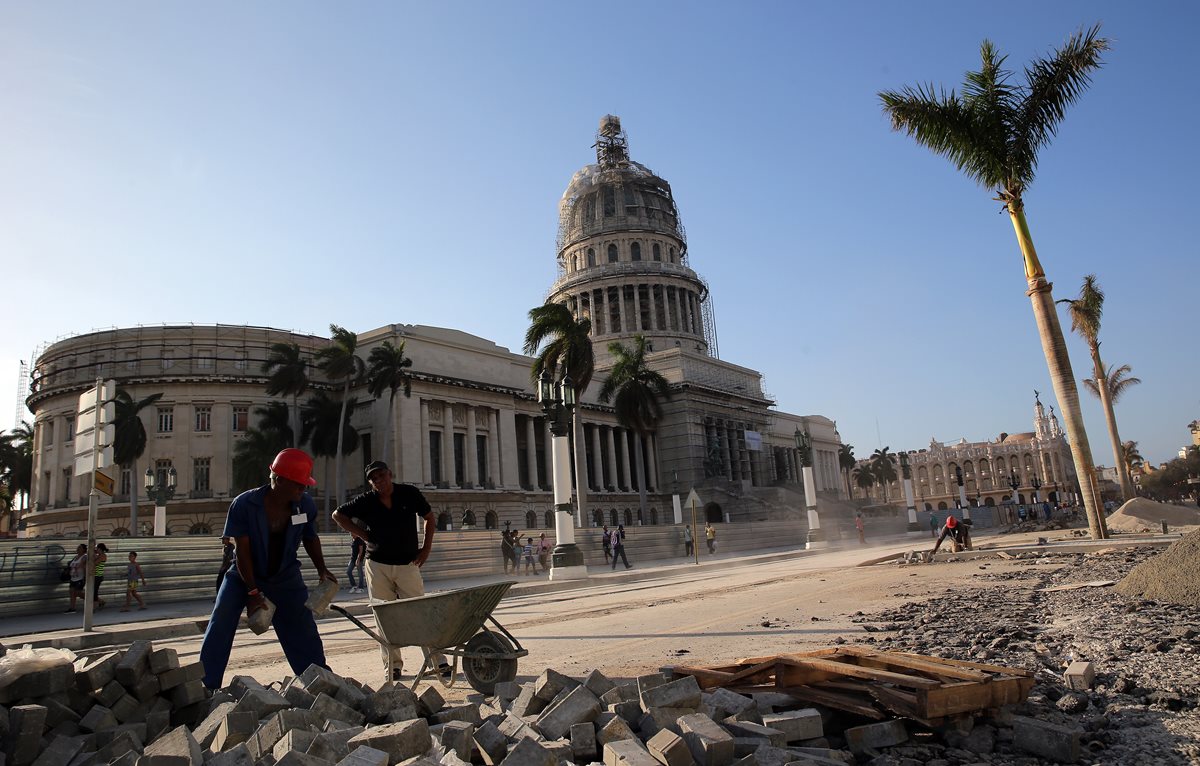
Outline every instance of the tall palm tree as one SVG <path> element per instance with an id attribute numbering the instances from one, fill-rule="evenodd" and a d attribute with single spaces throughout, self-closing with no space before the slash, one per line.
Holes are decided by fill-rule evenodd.
<path id="1" fill-rule="evenodd" d="M 598 395 L 600 401 L 606 403 L 612 401 L 617 419 L 621 424 L 635 432 L 635 456 L 642 518 L 647 518 L 647 494 L 641 442 L 643 438 L 653 432 L 662 416 L 662 401 L 670 397 L 669 385 L 663 376 L 646 365 L 647 342 L 643 334 L 634 335 L 632 350 L 619 342 L 610 342 L 608 349 L 614 360 L 614 365 L 602 385 Z"/>
<path id="2" fill-rule="evenodd" d="M 256 407 L 254 411 L 259 418 L 257 430 L 270 434 L 273 443 L 282 443 L 278 451 L 290 445 L 298 444 L 298 436 L 292 429 L 290 408 L 285 402 L 273 401 L 263 405 Z"/>
<path id="3" fill-rule="evenodd" d="M 1099 334 L 1105 296 L 1093 273 L 1085 276 L 1078 297 L 1074 299 L 1062 299 L 1056 302 L 1067 304 L 1073 331 L 1085 340 L 1090 352 L 1094 377 L 1083 382 L 1100 400 L 1105 414 L 1110 441 L 1123 499 L 1133 498 L 1133 484 L 1128 470 L 1121 458 L 1121 443 L 1113 406 L 1114 402 L 1108 387 L 1104 364 L 1101 360 Z"/>
<path id="4" fill-rule="evenodd" d="M 1137 441 L 1125 441 L 1122 446 L 1122 455 L 1121 462 L 1131 471 L 1140 468 L 1144 465 L 1145 461 L 1144 457 L 1140 453 Z"/>
<path id="5" fill-rule="evenodd" d="M 302 407 L 302 430 L 300 442 L 308 444 L 314 457 L 335 457 L 339 459 L 357 449 L 359 440 L 358 432 L 351 427 L 349 414 L 356 403 L 355 398 L 340 401 L 332 399 L 324 391 L 317 391 Z M 330 494 L 326 488 L 325 493 L 325 519 L 330 513 Z M 325 463 L 326 470 L 322 486 L 328 487 L 329 460 Z"/>
<path id="6" fill-rule="evenodd" d="M 981 45 L 981 71 L 967 73 L 962 96 L 921 86 L 878 94 L 894 130 L 905 131 L 919 143 L 950 160 L 970 178 L 997 194 L 1010 216 L 1023 258 L 1028 291 L 1055 393 L 1062 410 L 1093 539 L 1108 537 L 1097 493 L 1092 458 L 1080 408 L 1077 388 L 1053 300 L 1052 289 L 1036 252 L 1025 215 L 1023 196 L 1035 176 L 1039 150 L 1049 143 L 1067 110 L 1089 85 L 1091 76 L 1101 65 L 1101 54 L 1109 48 L 1108 40 L 1099 37 L 1099 26 L 1077 33 L 1049 57 L 1037 59 L 1025 69 L 1025 84 L 1010 84 L 1010 72 L 1002 68 L 1005 60 L 986 39 Z"/>
<path id="7" fill-rule="evenodd" d="M 233 459 L 233 478 L 234 490 L 239 493 L 262 485 L 266 477 L 264 466 L 270 465 L 276 454 L 291 443 L 290 439 L 283 439 L 284 433 L 278 430 L 250 427 L 245 430 L 241 438 L 235 443 Z"/>
<path id="8" fill-rule="evenodd" d="M 852 491 L 850 483 L 850 474 L 856 465 L 857 461 L 854 455 L 854 445 L 842 444 L 839 448 L 838 457 L 839 465 L 847 487 L 848 497 L 852 497 Z"/>
<path id="9" fill-rule="evenodd" d="M 887 489 L 890 483 L 896 481 L 898 475 L 896 471 L 896 456 L 890 452 L 890 447 L 886 446 L 880 449 L 875 450 L 870 458 L 873 478 L 881 485 L 884 504 L 888 501 Z"/>
<path id="10" fill-rule="evenodd" d="M 138 516 L 138 498 L 139 482 L 138 461 L 145 451 L 148 439 L 139 413 L 162 398 L 163 393 L 157 393 L 136 401 L 126 389 L 117 389 L 114 399 L 115 407 L 113 456 L 115 464 L 130 471 L 130 536 L 139 535 Z"/>
<path id="11" fill-rule="evenodd" d="M 365 362 L 355 354 L 357 346 L 357 334 L 331 323 L 330 327 L 331 343 L 317 351 L 316 355 L 318 368 L 332 381 L 339 381 L 343 383 L 342 399 L 342 411 L 338 422 L 345 423 L 350 399 L 350 388 L 361 379 L 365 371 Z M 344 451 L 344 441 L 345 429 L 337 429 L 338 442 L 335 453 L 336 501 L 339 506 L 345 501 Z"/>
<path id="12" fill-rule="evenodd" d="M 381 345 L 372 349 L 368 357 L 367 384 L 369 392 L 377 398 L 381 397 L 384 391 L 389 391 L 387 423 L 383 435 L 383 444 L 381 454 L 387 462 L 392 463 L 389 447 L 389 439 L 393 426 L 394 400 L 397 392 L 402 389 L 405 397 L 411 397 L 411 375 L 409 371 L 413 363 L 405 354 L 406 341 L 401 341 L 397 346 L 386 340 Z"/>
<path id="13" fill-rule="evenodd" d="M 869 491 L 876 482 L 869 463 L 866 463 L 853 469 L 852 476 L 856 486 L 863 490 L 864 499 L 869 497 Z"/>
<path id="14" fill-rule="evenodd" d="M 262 367 L 264 373 L 268 375 L 266 394 L 273 396 L 291 396 L 292 400 L 290 427 L 292 435 L 291 446 L 298 447 L 299 421 L 299 409 L 298 398 L 305 393 L 309 385 L 308 370 L 308 362 L 304 357 L 298 344 L 281 342 L 270 345 L 267 358 Z"/>
<path id="15" fill-rule="evenodd" d="M 536 389 L 538 377 L 544 369 L 555 377 L 568 375 L 578 391 L 577 401 L 582 401 L 583 393 L 594 379 L 595 359 L 591 337 L 591 320 L 585 317 L 576 319 L 565 304 L 548 302 L 529 311 L 530 325 L 525 335 L 524 352 L 528 355 L 536 355 L 531 371 L 531 379 Z M 587 477 L 585 448 L 583 442 L 583 424 L 581 408 L 577 406 L 573 416 L 572 437 L 574 448 L 576 507 L 579 519 L 583 519 L 586 502 Z"/>
<path id="16" fill-rule="evenodd" d="M 7 482 L 15 503 L 14 526 L 19 524 L 24 511 L 28 506 L 32 487 L 33 465 L 33 450 L 34 430 L 32 424 L 22 421 L 6 436 L 8 453 L 6 460 Z"/>

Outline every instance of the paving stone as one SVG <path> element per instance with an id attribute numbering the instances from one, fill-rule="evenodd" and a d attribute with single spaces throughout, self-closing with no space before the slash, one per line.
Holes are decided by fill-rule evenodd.
<path id="1" fill-rule="evenodd" d="M 65 721 L 79 722 L 81 716 L 62 700 L 67 696 L 63 692 L 40 698 L 37 704 L 41 705 L 46 708 L 47 713 L 44 725 L 47 729 L 52 728 Z"/>
<path id="2" fill-rule="evenodd" d="M 632 725 L 636 725 L 642 716 L 643 712 L 640 703 L 632 701 L 625 701 L 613 704 L 607 706 L 607 711 L 624 719 Z"/>
<path id="3" fill-rule="evenodd" d="M 1058 725 L 1022 716 L 1013 716 L 1013 745 L 1021 750 L 1045 758 L 1066 763 L 1076 763 L 1080 756 L 1080 740 L 1081 730 Z"/>
<path id="4" fill-rule="evenodd" d="M 437 689 L 432 685 L 426 685 L 417 697 L 417 708 L 420 715 L 427 716 L 431 716 L 441 711 L 445 705 L 445 700 Z"/>
<path id="5" fill-rule="evenodd" d="M 193 735 L 202 748 L 211 748 L 219 727 L 226 717 L 236 706 L 236 702 L 226 702 L 213 707 L 205 718 L 193 731 Z"/>
<path id="6" fill-rule="evenodd" d="M 118 722 L 110 709 L 102 705 L 97 704 L 80 720 L 79 725 L 82 730 L 88 732 L 93 732 L 115 728 Z"/>
<path id="7" fill-rule="evenodd" d="M 499 682 L 495 685 L 493 693 L 494 698 L 501 704 L 510 702 L 518 696 L 521 690 L 521 684 L 511 681 Z"/>
<path id="8" fill-rule="evenodd" d="M 333 698 L 339 702 L 353 709 L 358 709 L 368 695 L 358 687 L 343 678 L 343 682 L 339 687 Z"/>
<path id="9" fill-rule="evenodd" d="M 701 703 L 701 690 L 694 676 L 685 676 L 676 680 L 651 686 L 643 686 L 641 677 L 639 678 L 640 702 L 643 711 L 647 711 L 653 707 L 698 708 Z M 643 678 L 653 679 L 653 676 Z M 656 676 L 661 679 L 662 675 Z"/>
<path id="10" fill-rule="evenodd" d="M 363 726 L 352 726 L 330 731 L 325 731 L 318 734 L 306 752 L 311 755 L 336 763 L 344 759 L 350 752 L 352 748 L 347 744 L 349 740 L 364 730 Z"/>
<path id="11" fill-rule="evenodd" d="M 161 736 L 153 743 L 147 746 L 144 751 L 144 756 L 164 756 L 183 760 L 190 766 L 197 766 L 203 762 L 201 748 L 189 729 L 184 726 L 180 726 Z"/>
<path id="12" fill-rule="evenodd" d="M 279 693 L 271 690 L 261 688 L 259 689 L 249 689 L 238 699 L 238 703 L 235 708 L 235 712 L 253 712 L 260 719 L 279 711 L 288 709 L 293 706 Z"/>
<path id="13" fill-rule="evenodd" d="M 236 700 L 240 700 L 248 691 L 255 690 L 262 691 L 268 689 L 252 676 L 242 675 L 235 675 L 231 679 L 226 688 L 231 695 Z"/>
<path id="14" fill-rule="evenodd" d="M 559 766 L 556 756 L 536 741 L 528 738 L 522 738 L 511 748 L 500 766 Z"/>
<path id="15" fill-rule="evenodd" d="M 646 742 L 646 747 L 650 754 L 663 766 L 693 766 L 694 760 L 687 744 L 681 736 L 667 729 L 661 729 Z"/>
<path id="16" fill-rule="evenodd" d="M 685 715 L 693 714 L 697 711 L 689 709 L 665 708 L 652 708 L 639 719 L 638 731 L 647 738 L 652 736 L 662 729 L 667 729 L 677 734 L 682 733 L 678 725 L 678 719 Z"/>
<path id="17" fill-rule="evenodd" d="M 161 648 L 151 652 L 148 659 L 148 664 L 150 673 L 157 675 L 168 670 L 178 668 L 180 664 L 177 650 L 173 648 Z"/>
<path id="18" fill-rule="evenodd" d="M 497 726 L 498 730 L 509 740 L 513 742 L 522 738 L 531 738 L 537 740 L 543 739 L 540 734 L 522 719 L 510 713 Z"/>
<path id="19" fill-rule="evenodd" d="M 22 674 L 4 687 L 0 687 L 0 703 L 13 703 L 30 700 L 64 691 L 75 684 L 75 669 L 69 662 Z"/>
<path id="20" fill-rule="evenodd" d="M 537 698 L 547 702 L 552 701 L 562 690 L 571 688 L 580 685 L 578 681 L 547 667 L 539 677 L 534 684 L 534 693 Z"/>
<path id="21" fill-rule="evenodd" d="M 637 738 L 609 742 L 603 746 L 603 763 L 607 766 L 660 766 L 659 761 L 655 759 L 641 742 Z"/>
<path id="22" fill-rule="evenodd" d="M 89 738 L 81 736 L 56 736 L 50 741 L 48 746 L 40 752 L 36 759 L 32 762 L 32 766 L 68 766 L 71 760 L 83 750 Z"/>
<path id="23" fill-rule="evenodd" d="M 99 764 L 106 764 L 132 751 L 142 751 L 143 743 L 138 740 L 135 734 L 129 731 L 124 731 L 114 738 L 107 744 L 97 750 L 93 756 L 94 761 Z"/>
<path id="24" fill-rule="evenodd" d="M 321 693 L 325 693 L 335 697 L 341 681 L 331 670 L 315 665 L 311 665 L 295 679 L 306 689 L 315 696 Z"/>
<path id="25" fill-rule="evenodd" d="M 272 749 L 272 753 L 276 759 L 277 763 L 290 751 L 294 751 L 310 755 L 316 758 L 321 758 L 317 755 L 307 753 L 318 733 L 305 729 L 292 729 L 282 736 Z M 321 760 L 329 760 L 322 757 Z"/>
<path id="26" fill-rule="evenodd" d="M 437 724 L 444 724 L 453 721 L 462 721 L 476 725 L 482 724 L 482 720 L 479 714 L 478 706 L 473 704 L 466 704 L 444 709 L 429 717 L 431 722 Z"/>
<path id="27" fill-rule="evenodd" d="M 98 690 L 92 692 L 92 696 L 100 705 L 110 708 L 119 700 L 126 695 L 126 690 L 121 684 L 114 679 L 106 684 Z"/>
<path id="28" fill-rule="evenodd" d="M 470 761 L 474 747 L 473 738 L 476 728 L 475 724 L 464 721 L 451 721 L 444 724 L 440 733 L 439 742 L 464 761 Z"/>
<path id="29" fill-rule="evenodd" d="M 602 697 L 607 692 L 616 687 L 616 684 L 599 670 L 594 668 L 585 678 L 582 685 L 598 697 Z"/>
<path id="30" fill-rule="evenodd" d="M 725 721 L 722 725 L 733 737 L 754 738 L 766 739 L 769 744 L 776 747 L 784 747 L 788 742 L 786 732 L 750 722 L 733 722 Z"/>
<path id="31" fill-rule="evenodd" d="M 851 752 L 858 754 L 870 749 L 876 750 L 881 748 L 894 746 L 907 741 L 908 737 L 907 731 L 902 721 L 896 719 L 846 729 L 843 735 Z"/>
<path id="32" fill-rule="evenodd" d="M 386 752 L 366 746 L 360 746 L 351 752 L 341 760 L 337 762 L 337 766 L 388 766 L 388 755 Z"/>
<path id="33" fill-rule="evenodd" d="M 507 753 L 508 740 L 493 721 L 485 720 L 475 728 L 472 736 L 473 744 L 478 751 L 484 763 L 488 766 L 497 766 Z"/>
<path id="34" fill-rule="evenodd" d="M 547 706 L 548 701 L 535 696 L 533 683 L 522 685 L 521 691 L 513 701 L 510 710 L 511 714 L 521 717 L 540 714 Z"/>
<path id="35" fill-rule="evenodd" d="M 595 760 L 597 756 L 597 743 L 595 726 L 592 722 L 572 724 L 569 736 L 572 754 L 577 762 L 587 763 Z"/>
<path id="36" fill-rule="evenodd" d="M 41 738 L 47 717 L 47 709 L 40 705 L 18 705 L 9 709 L 7 718 L 9 733 L 4 751 L 8 766 L 26 766 L 36 760 L 41 748 Z"/>
<path id="37" fill-rule="evenodd" d="M 192 681 L 198 681 L 203 679 L 204 675 L 203 664 L 196 662 L 181 666 L 177 668 L 167 670 L 158 675 L 161 690 L 165 692 Z"/>
<path id="38" fill-rule="evenodd" d="M 132 686 L 126 687 L 131 695 L 140 702 L 148 702 L 158 695 L 160 688 L 160 683 L 157 676 L 147 673 Z"/>
<path id="39" fill-rule="evenodd" d="M 623 718 L 615 716 L 598 730 L 596 738 L 599 746 L 602 748 L 613 742 L 628 739 L 640 740 Z"/>
<path id="40" fill-rule="evenodd" d="M 250 753 L 245 743 L 240 743 L 227 750 L 215 755 L 205 763 L 205 766 L 254 766 L 255 762 Z"/>
<path id="41" fill-rule="evenodd" d="M 283 697 L 296 708 L 310 709 L 316 697 L 310 693 L 297 683 L 293 683 L 288 685 L 282 693 Z"/>
<path id="42" fill-rule="evenodd" d="M 147 733 L 147 728 L 144 722 L 139 723 L 121 724 L 113 730 L 114 737 L 119 735 L 123 732 L 131 732 L 142 745 L 148 744 Z"/>
<path id="43" fill-rule="evenodd" d="M 128 688 L 132 688 L 145 675 L 149 673 L 149 656 L 153 651 L 153 647 L 150 641 L 142 640 L 137 640 L 132 642 L 115 668 L 115 679 Z"/>
<path id="44" fill-rule="evenodd" d="M 281 757 L 274 762 L 273 766 L 332 766 L 332 762 L 309 755 L 305 753 L 293 750 L 289 750 Z"/>
<path id="45" fill-rule="evenodd" d="M 1064 680 L 1068 689 L 1076 691 L 1088 691 L 1094 686 L 1095 672 L 1093 663 L 1082 661 L 1071 662 L 1064 674 Z"/>
<path id="46" fill-rule="evenodd" d="M 573 724 L 592 722 L 601 710 L 601 703 L 593 693 L 581 685 L 576 685 L 557 703 L 545 710 L 533 725 L 547 739 L 554 740 L 567 736 Z"/>
<path id="47" fill-rule="evenodd" d="M 756 706 L 752 706 L 731 715 L 721 720 L 732 722 L 751 722 L 760 725 L 764 725 L 763 717 L 761 712 Z M 715 715 L 719 715 L 722 710 L 709 708 L 702 704 L 700 712 L 705 712 L 716 720 Z"/>
<path id="48" fill-rule="evenodd" d="M 429 749 L 431 742 L 427 721 L 418 718 L 413 720 L 386 724 L 367 729 L 349 740 L 348 744 L 352 747 L 366 745 L 389 753 L 389 763 L 395 764 L 401 761 L 421 755 Z"/>
<path id="49" fill-rule="evenodd" d="M 823 721 L 819 712 L 811 707 L 798 710 L 767 714 L 763 716 L 763 726 L 783 732 L 787 742 L 794 742 L 823 736 Z"/>
<path id="50" fill-rule="evenodd" d="M 364 724 L 365 716 L 353 708 L 342 703 L 323 692 L 316 696 L 309 710 L 320 717 L 327 720 L 340 720 L 356 725 Z"/>
<path id="51" fill-rule="evenodd" d="M 727 766 L 733 762 L 733 737 L 705 714 L 696 713 L 679 717 L 678 722 L 682 736 L 699 766 Z"/>
<path id="52" fill-rule="evenodd" d="M 143 742 L 148 743 L 152 742 L 156 739 L 170 727 L 170 712 L 162 710 L 155 710 L 151 709 L 146 715 L 145 728 L 146 726 L 146 736 Z"/>
<path id="53" fill-rule="evenodd" d="M 746 710 L 757 710 L 757 705 L 754 699 L 723 688 L 718 688 L 709 693 L 702 694 L 702 704 L 706 704 L 718 712 L 713 716 L 715 720 L 726 718 Z"/>
<path id="54" fill-rule="evenodd" d="M 111 706 L 111 711 L 118 721 L 122 723 L 129 723 L 136 722 L 140 720 L 144 721 L 145 715 L 149 708 L 141 703 L 131 695 L 125 694 Z"/>
<path id="55" fill-rule="evenodd" d="M 733 766 L 759 766 L 754 754 L 750 754 L 734 761 Z M 809 766 L 809 764 L 800 763 L 799 766 Z"/>
<path id="56" fill-rule="evenodd" d="M 359 708 L 364 715 L 368 723 L 396 722 L 416 718 L 418 714 L 418 700 L 415 694 L 405 686 L 399 685 L 391 685 L 366 696 Z"/>

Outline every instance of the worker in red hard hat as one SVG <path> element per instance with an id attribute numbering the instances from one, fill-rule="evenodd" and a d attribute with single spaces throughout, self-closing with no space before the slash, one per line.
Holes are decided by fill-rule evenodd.
<path id="1" fill-rule="evenodd" d="M 953 514 L 949 514 L 933 549 L 930 555 L 936 554 L 942 543 L 947 537 L 951 538 L 954 552 L 964 549 L 971 550 L 970 532 L 969 524 L 956 518 Z"/>
<path id="2" fill-rule="evenodd" d="M 338 582 L 325 563 L 315 524 L 317 510 L 313 498 L 305 491 L 316 483 L 312 476 L 313 459 L 302 450 L 287 448 L 278 453 L 271 465 L 268 485 L 244 492 L 232 501 L 222 535 L 234 541 L 236 550 L 235 565 L 227 571 L 220 586 L 215 605 L 202 642 L 200 658 L 205 670 L 204 685 L 210 689 L 220 688 L 243 608 L 250 615 L 266 606 L 264 596 L 276 606 L 272 624 L 294 674 L 299 675 L 311 665 L 328 667 L 312 612 L 304 606 L 309 594 L 302 576 L 297 551 L 302 543 L 322 581 Z"/>

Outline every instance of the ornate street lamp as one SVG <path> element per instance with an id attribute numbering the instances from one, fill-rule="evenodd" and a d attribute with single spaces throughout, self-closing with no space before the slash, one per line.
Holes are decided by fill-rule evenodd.
<path id="1" fill-rule="evenodd" d="M 907 452 L 902 450 L 899 453 L 899 459 L 907 508 L 908 522 L 907 531 L 911 533 L 922 533 L 917 520 L 917 512 L 913 496 L 912 475 Z"/>
<path id="2" fill-rule="evenodd" d="M 1030 479 L 1030 484 L 1033 489 L 1033 504 L 1039 502 L 1038 491 L 1042 485 L 1039 477 L 1035 472 Z"/>
<path id="3" fill-rule="evenodd" d="M 166 506 L 175 494 L 177 482 L 177 472 L 172 466 L 164 474 L 165 483 L 160 480 L 153 468 L 147 468 L 144 477 L 144 485 L 148 496 L 155 506 L 154 523 L 154 536 L 164 536 L 166 532 Z"/>
<path id="4" fill-rule="evenodd" d="M 552 553 L 550 580 L 587 579 L 587 571 L 583 555 L 575 543 L 573 517 L 571 504 L 572 484 L 568 437 L 572 412 L 577 404 L 577 393 L 569 376 L 565 375 L 555 383 L 548 370 L 544 369 L 538 379 L 537 398 L 548 419 L 553 441 L 552 458 L 556 545 Z"/>
<path id="5" fill-rule="evenodd" d="M 797 428 L 794 435 L 797 452 L 801 465 L 809 530 L 808 531 L 806 547 L 810 549 L 827 547 L 824 534 L 821 530 L 819 516 L 817 509 L 815 484 L 812 465 L 812 442 L 810 434 Z"/>
<path id="6" fill-rule="evenodd" d="M 958 505 L 962 512 L 965 520 L 970 520 L 970 507 L 966 495 L 963 472 L 961 466 L 955 466 L 955 477 L 959 492 Z"/>

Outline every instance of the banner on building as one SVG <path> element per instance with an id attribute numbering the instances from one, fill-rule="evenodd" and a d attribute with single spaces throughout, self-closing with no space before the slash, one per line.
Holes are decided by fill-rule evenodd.
<path id="1" fill-rule="evenodd" d="M 747 450 L 754 451 L 762 451 L 762 437 L 759 432 L 748 430 L 744 432 L 745 436 L 745 442 Z"/>

